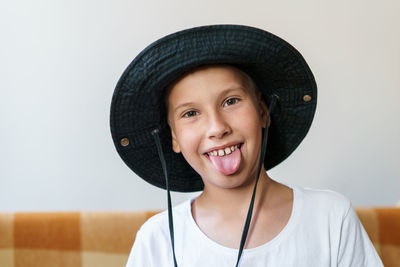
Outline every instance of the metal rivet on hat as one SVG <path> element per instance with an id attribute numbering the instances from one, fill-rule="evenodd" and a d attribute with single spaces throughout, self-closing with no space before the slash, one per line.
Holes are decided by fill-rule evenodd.
<path id="1" fill-rule="evenodd" d="M 120 144 L 124 147 L 128 146 L 130 142 L 128 138 L 123 138 L 120 140 Z"/>
<path id="2" fill-rule="evenodd" d="M 306 102 L 307 102 L 311 101 L 312 97 L 309 95 L 304 95 L 303 97 L 303 101 Z"/>

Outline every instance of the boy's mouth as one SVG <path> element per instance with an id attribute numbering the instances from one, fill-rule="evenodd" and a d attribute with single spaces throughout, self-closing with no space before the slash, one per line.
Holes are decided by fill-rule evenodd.
<path id="1" fill-rule="evenodd" d="M 242 147 L 242 143 L 238 144 L 230 145 L 223 147 L 204 153 L 204 155 L 208 158 L 215 169 L 219 172 L 224 175 L 230 175 L 234 173 L 239 169 L 241 160 L 241 153 L 240 148 Z"/>
<path id="2" fill-rule="evenodd" d="M 220 157 L 231 154 L 233 152 L 237 149 L 241 149 L 240 148 L 242 144 L 238 144 L 236 145 L 228 146 L 224 148 L 218 149 L 216 149 L 212 151 L 205 153 L 209 156 L 220 156 Z"/>

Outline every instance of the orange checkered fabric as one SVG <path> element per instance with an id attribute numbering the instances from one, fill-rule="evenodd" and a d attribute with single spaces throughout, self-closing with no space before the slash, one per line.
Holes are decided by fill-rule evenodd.
<path id="1" fill-rule="evenodd" d="M 0 213 L 0 267 L 102 267 L 125 266 L 131 248 L 137 231 L 146 220 L 157 212 L 53 212 L 49 213 Z M 400 208 L 358 208 L 357 212 L 359 217 L 386 267 L 400 267 Z"/>
<path id="2" fill-rule="evenodd" d="M 18 213 L 10 214 L 0 213 L 0 267 L 91 267 L 114 266 L 125 266 L 127 259 L 137 231 L 144 222 L 156 212 L 105 212 L 59 213 L 54 212 L 50 213 Z"/>
<path id="3" fill-rule="evenodd" d="M 358 208 L 356 210 L 359 218 L 370 238 L 383 262 L 384 266 L 389 267 L 400 267 L 400 208 Z"/>

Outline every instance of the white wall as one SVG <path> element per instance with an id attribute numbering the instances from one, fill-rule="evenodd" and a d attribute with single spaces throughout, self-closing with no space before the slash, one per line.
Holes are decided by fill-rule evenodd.
<path id="1" fill-rule="evenodd" d="M 149 43 L 165 35 L 188 27 L 218 23 L 236 23 L 259 27 L 277 34 L 291 43 L 301 52 L 311 66 L 319 86 L 319 101 L 313 126 L 299 149 L 286 161 L 271 171 L 270 175 L 277 180 L 312 187 L 333 189 L 347 196 L 356 205 L 391 205 L 400 200 L 400 104 L 400 1 L 349 1 L 260 1 L 204 0 L 200 1 L 156 0 L 137 1 L 129 0 L 69 0 L 3 1 L 0 11 L 0 211 L 63 210 L 134 210 L 156 208 L 165 208 L 166 198 L 164 191 L 153 187 L 136 177 L 124 164 L 114 149 L 109 130 L 109 107 L 113 90 L 120 75 L 133 58 Z M 173 194 L 174 204 L 179 203 L 190 195 L 184 194 Z"/>

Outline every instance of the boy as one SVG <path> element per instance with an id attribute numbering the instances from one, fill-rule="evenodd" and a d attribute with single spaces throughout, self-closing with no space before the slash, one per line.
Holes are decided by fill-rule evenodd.
<path id="1" fill-rule="evenodd" d="M 316 86 L 311 72 L 301 55 L 286 42 L 271 34 L 255 28 L 231 25 L 216 25 L 190 29 L 164 37 L 144 50 L 131 64 L 119 81 L 112 103 L 111 125 L 114 141 L 122 158 L 138 175 L 155 185 L 168 189 L 168 211 L 150 218 L 138 232 L 127 266 L 348 266 L 383 266 L 347 199 L 332 191 L 313 190 L 281 184 L 268 177 L 266 170 L 283 161 L 298 145 L 310 127 L 316 104 Z M 174 208 L 172 216 L 169 190 L 189 192 L 203 190 L 200 196 Z"/>

